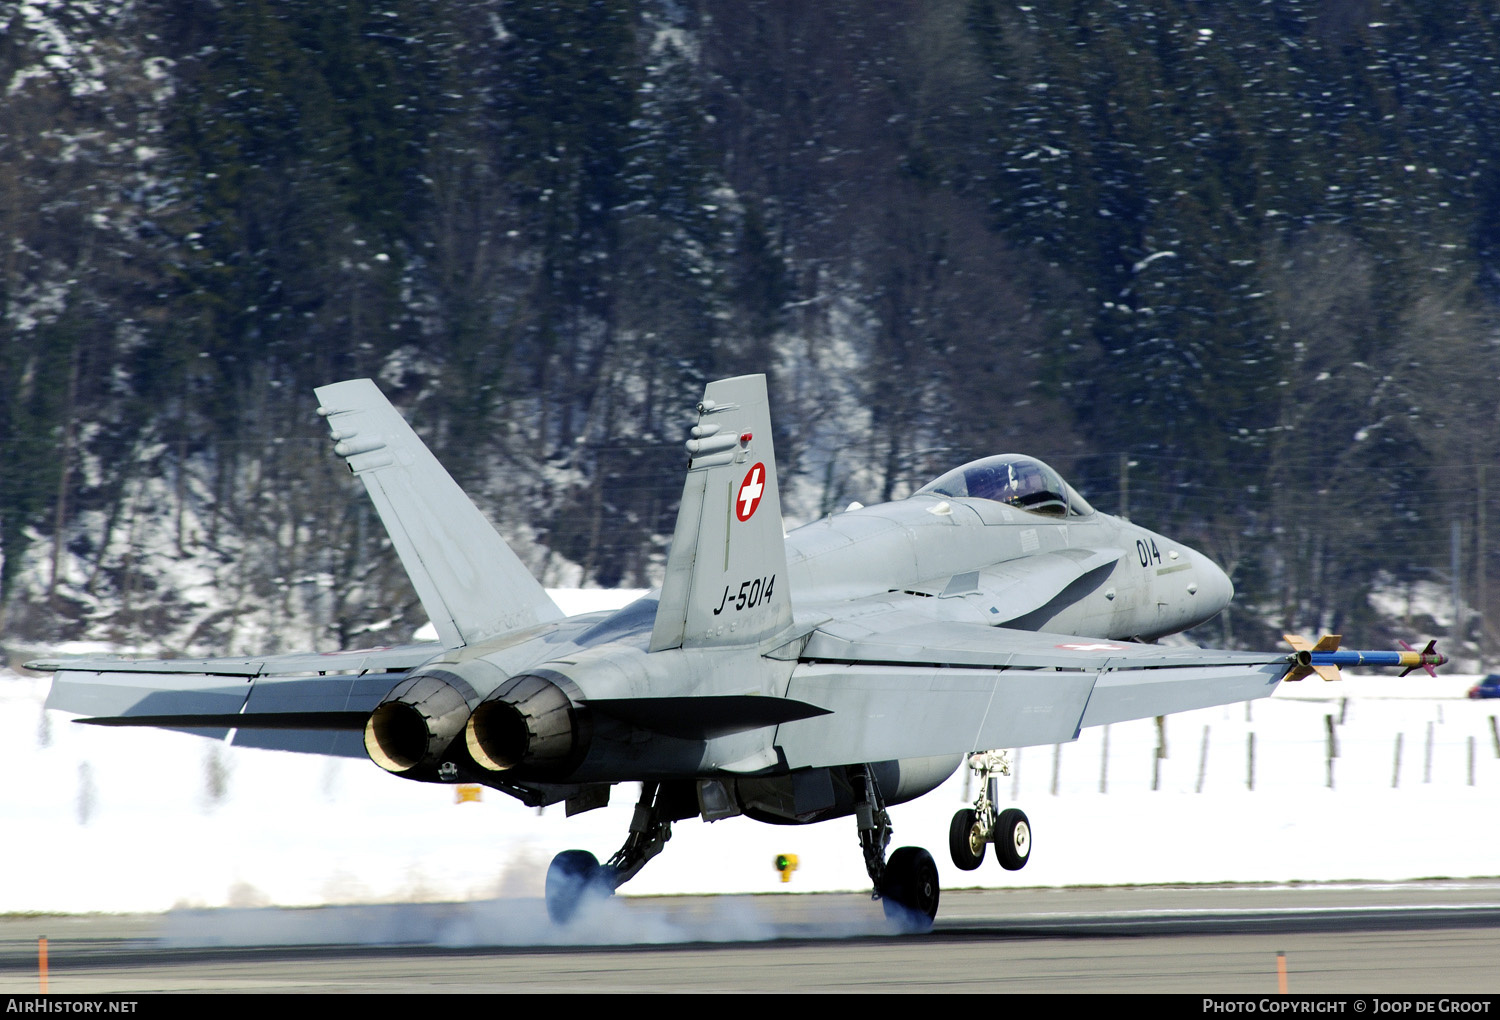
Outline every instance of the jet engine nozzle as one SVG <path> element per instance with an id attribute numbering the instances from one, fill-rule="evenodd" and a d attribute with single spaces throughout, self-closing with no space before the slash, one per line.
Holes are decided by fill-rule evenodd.
<path id="1" fill-rule="evenodd" d="M 472 760 L 491 771 L 540 768 L 545 771 L 563 770 L 581 757 L 588 744 L 581 704 L 565 688 L 578 692 L 572 683 L 560 675 L 521 674 L 504 682 L 476 707 L 468 720 L 465 737 Z"/>
<path id="2" fill-rule="evenodd" d="M 398 684 L 372 712 L 365 726 L 364 741 L 367 754 L 377 765 L 397 775 L 435 767 L 462 730 L 469 717 L 469 703 L 476 695 L 468 683 L 457 675 L 440 670 L 410 677 Z"/>

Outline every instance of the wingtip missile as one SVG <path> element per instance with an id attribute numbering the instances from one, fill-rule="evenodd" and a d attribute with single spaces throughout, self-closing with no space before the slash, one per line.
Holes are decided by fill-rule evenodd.
<path id="1" fill-rule="evenodd" d="M 1419 668 L 1423 669 L 1431 676 L 1436 676 L 1435 667 L 1447 663 L 1447 657 L 1436 650 L 1436 640 L 1432 638 L 1420 652 L 1404 641 L 1399 641 L 1405 651 L 1339 650 L 1340 636 L 1324 634 L 1315 644 L 1304 637 L 1289 634 L 1283 636 L 1295 651 L 1287 658 L 1291 664 L 1284 681 L 1299 681 L 1315 672 L 1325 680 L 1341 680 L 1340 666 L 1384 666 L 1403 667 L 1402 677 Z"/>

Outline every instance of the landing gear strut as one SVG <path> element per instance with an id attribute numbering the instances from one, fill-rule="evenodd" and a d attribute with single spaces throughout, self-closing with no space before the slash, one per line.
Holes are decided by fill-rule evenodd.
<path id="1" fill-rule="evenodd" d="M 1006 870 L 1019 870 L 1028 862 L 1031 846 L 1031 832 L 1028 819 L 1020 809 L 1011 808 L 995 813 L 998 797 L 998 775 L 1010 775 L 1010 768 L 1007 753 L 1002 750 L 971 755 L 968 765 L 980 778 L 980 792 L 973 807 L 959 810 L 950 823 L 950 854 L 956 866 L 964 870 L 975 870 L 983 862 L 986 844 L 995 843 L 997 859 Z"/>
<path id="2" fill-rule="evenodd" d="M 671 821 L 697 814 L 696 802 L 688 814 L 682 814 L 682 806 L 661 783 L 644 782 L 625 844 L 602 866 L 593 854 L 583 850 L 569 850 L 558 854 L 550 864 L 546 878 L 545 897 L 548 914 L 554 924 L 567 924 L 573 919 L 585 898 L 592 896 L 607 898 L 621 885 L 635 876 L 648 861 L 659 853 L 671 836 Z"/>
<path id="3" fill-rule="evenodd" d="M 871 897 L 881 899 L 886 917 L 913 931 L 930 931 L 938 908 L 940 893 L 940 885 L 935 862 L 927 851 L 918 847 L 900 847 L 885 859 L 885 851 L 891 839 L 891 824 L 872 771 L 867 764 L 850 770 L 849 776 L 854 795 L 856 820 L 867 869 L 874 887 Z"/>

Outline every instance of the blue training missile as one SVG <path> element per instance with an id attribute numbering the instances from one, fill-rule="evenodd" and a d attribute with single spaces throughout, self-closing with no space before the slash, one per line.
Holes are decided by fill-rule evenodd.
<path id="1" fill-rule="evenodd" d="M 1429 641 L 1420 653 L 1404 641 L 1400 641 L 1404 651 L 1358 650 L 1339 650 L 1341 635 L 1324 634 L 1315 644 L 1297 635 L 1284 635 L 1284 639 L 1293 647 L 1294 653 L 1287 658 L 1291 666 L 1283 681 L 1299 681 L 1314 672 L 1326 681 L 1342 679 L 1339 666 L 1365 666 L 1404 667 L 1401 677 L 1419 668 L 1436 677 L 1435 667 L 1447 663 L 1447 657 L 1437 651 L 1435 639 Z"/>

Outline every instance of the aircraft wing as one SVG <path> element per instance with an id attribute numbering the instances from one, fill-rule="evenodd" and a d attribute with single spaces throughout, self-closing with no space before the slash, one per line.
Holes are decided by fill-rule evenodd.
<path id="1" fill-rule="evenodd" d="M 100 725 L 161 727 L 221 739 L 233 730 L 236 745 L 364 758 L 362 731 L 370 712 L 407 671 L 431 659 L 443 649 L 436 643 L 421 643 L 397 647 L 260 657 L 187 660 L 133 660 L 106 658 L 63 658 L 26 663 L 28 668 L 56 673 L 45 707 L 90 717 L 82 721 Z"/>
<path id="2" fill-rule="evenodd" d="M 939 622 L 894 610 L 876 618 L 825 623 L 811 634 L 788 686 L 787 697 L 829 710 L 831 714 L 781 724 L 775 740 L 792 768 L 895 758 L 915 758 L 1071 741 L 1082 728 L 1269 696 L 1290 667 L 1286 654 L 1232 652 L 1109 641 L 956 622 Z"/>

